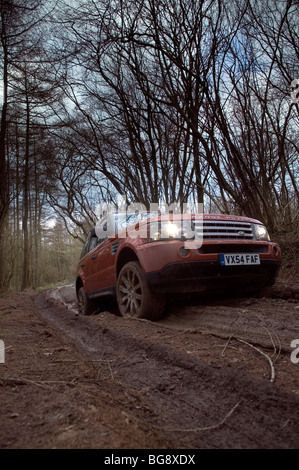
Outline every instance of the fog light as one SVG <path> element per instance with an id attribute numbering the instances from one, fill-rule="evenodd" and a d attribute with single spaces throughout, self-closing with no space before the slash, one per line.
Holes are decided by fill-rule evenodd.
<path id="1" fill-rule="evenodd" d="M 190 250 L 187 249 L 183 247 L 182 246 L 179 250 L 179 253 L 181 257 L 187 257 L 189 253 Z"/>

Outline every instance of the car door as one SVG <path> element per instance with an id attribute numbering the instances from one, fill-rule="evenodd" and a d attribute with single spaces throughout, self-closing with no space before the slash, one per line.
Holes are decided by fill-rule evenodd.
<path id="1" fill-rule="evenodd" d="M 80 269 L 83 274 L 84 282 L 85 286 L 85 290 L 88 294 L 94 290 L 93 281 L 94 274 L 96 267 L 94 262 L 97 258 L 97 254 L 100 247 L 98 246 L 99 242 L 98 238 L 90 234 L 84 247 L 83 252 L 83 256 L 80 261 Z"/>
<path id="2" fill-rule="evenodd" d="M 112 269 L 114 260 L 111 254 L 111 245 L 115 239 L 114 223 L 115 224 L 114 218 L 111 216 L 109 220 L 109 227 L 107 224 L 107 217 L 104 217 L 103 219 L 96 228 L 95 232 L 99 238 L 97 238 L 97 247 L 92 251 L 86 264 L 88 266 L 86 271 L 88 278 L 88 292 L 96 292 L 110 287 L 115 284 L 114 275 L 113 277 L 114 269 Z"/>
<path id="3" fill-rule="evenodd" d="M 98 291 L 107 287 L 108 285 L 105 273 L 107 263 L 106 242 L 102 242 L 96 249 L 92 251 L 90 258 L 88 261 L 89 266 L 88 271 L 88 280 L 89 292 L 93 292 Z"/>

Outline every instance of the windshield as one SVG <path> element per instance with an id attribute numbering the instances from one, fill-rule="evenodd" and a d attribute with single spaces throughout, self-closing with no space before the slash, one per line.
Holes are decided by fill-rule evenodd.
<path id="1" fill-rule="evenodd" d="M 151 217 L 155 215 L 155 214 L 148 212 L 138 212 L 134 213 L 118 213 L 114 214 L 115 219 L 116 227 L 118 231 L 124 229 L 130 225 L 133 225 L 143 220 Z"/>

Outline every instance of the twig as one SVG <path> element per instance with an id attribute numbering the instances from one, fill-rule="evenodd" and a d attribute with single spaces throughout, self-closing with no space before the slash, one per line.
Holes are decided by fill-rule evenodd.
<path id="1" fill-rule="evenodd" d="M 237 408 L 241 402 L 241 399 L 229 412 L 220 422 L 214 425 L 204 427 L 194 428 L 186 428 L 188 429 L 182 428 L 176 428 L 178 429 L 172 428 L 163 428 L 164 431 L 175 432 L 192 432 L 205 431 L 217 429 L 222 426 L 233 413 Z"/>
<path id="2" fill-rule="evenodd" d="M 232 337 L 233 337 L 233 333 L 228 339 L 227 343 L 226 343 L 224 348 L 222 352 L 222 357 L 224 357 L 225 352 Z"/>
<path id="3" fill-rule="evenodd" d="M 222 357 L 224 357 L 225 352 L 228 346 L 230 341 L 234 335 L 233 332 L 232 334 L 228 339 L 226 344 L 222 352 Z M 238 316 L 234 318 L 232 322 L 231 321 L 230 326 L 234 325 L 232 324 L 236 322 L 237 322 L 240 316 L 238 314 Z"/>
<path id="4" fill-rule="evenodd" d="M 110 364 L 110 362 L 108 359 L 107 361 L 109 368 L 111 376 L 112 379 L 115 380 L 113 374 Z"/>
<path id="5" fill-rule="evenodd" d="M 271 375 L 270 382 L 273 382 L 275 378 L 275 371 L 273 363 L 270 357 L 265 353 L 256 347 L 249 343 L 241 339 L 237 338 L 235 339 L 251 347 L 261 354 L 266 357 L 270 365 L 271 369 Z"/>
<path id="6" fill-rule="evenodd" d="M 0 311 L 6 310 L 10 311 L 8 310 L 11 310 L 12 308 L 15 309 L 19 308 L 13 305 L 8 305 L 10 306 L 2 307 L 1 306 Z"/>
<path id="7" fill-rule="evenodd" d="M 272 356 L 276 356 L 274 360 L 274 362 L 276 362 L 280 354 L 281 350 L 281 344 L 280 339 L 276 332 L 273 330 L 271 331 L 275 334 L 277 341 L 278 339 L 278 352 L 273 338 L 271 332 L 266 326 L 262 325 L 262 326 L 267 332 L 268 333 L 271 340 L 273 346 L 274 352 Z"/>
<path id="8" fill-rule="evenodd" d="M 262 326 L 267 332 L 271 340 L 273 346 L 274 352 L 274 357 L 276 353 L 276 357 L 274 361 L 275 362 L 276 362 L 281 352 L 281 342 L 279 336 L 276 331 L 271 328 L 271 332 L 270 330 L 270 329 L 262 316 L 255 313 L 255 315 L 260 321 L 261 319 Z M 275 336 L 276 337 L 278 344 L 278 352 L 272 335 L 272 332 Z"/>
<path id="9" fill-rule="evenodd" d="M 47 388 L 47 386 L 43 383 L 35 382 L 28 379 L 20 378 L 21 379 L 15 378 L 11 378 L 7 379 L 2 379 L 3 386 L 5 383 L 13 385 L 21 385 L 32 384 L 38 386 L 42 388 Z"/>

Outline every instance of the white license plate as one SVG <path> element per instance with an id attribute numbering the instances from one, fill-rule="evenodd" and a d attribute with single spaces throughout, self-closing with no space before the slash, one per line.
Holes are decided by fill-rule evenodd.
<path id="1" fill-rule="evenodd" d="M 243 265 L 259 265 L 260 263 L 260 259 L 259 254 L 247 253 L 241 254 L 243 253 L 237 254 L 231 253 L 233 254 L 220 254 L 219 257 L 221 266 Z"/>

